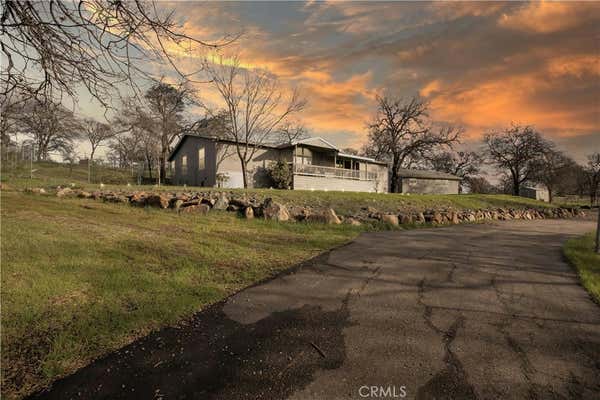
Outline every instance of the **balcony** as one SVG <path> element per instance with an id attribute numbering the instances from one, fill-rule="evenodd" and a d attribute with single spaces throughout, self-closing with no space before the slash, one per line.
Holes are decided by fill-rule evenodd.
<path id="1" fill-rule="evenodd" d="M 376 172 L 372 172 L 339 168 L 330 167 L 314 165 L 300 164 L 293 164 L 293 174 L 323 177 L 325 177 L 366 181 L 376 181 L 378 176 Z"/>

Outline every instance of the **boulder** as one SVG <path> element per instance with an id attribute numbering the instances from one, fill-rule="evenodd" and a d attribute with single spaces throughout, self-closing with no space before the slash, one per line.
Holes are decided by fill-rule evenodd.
<path id="1" fill-rule="evenodd" d="M 109 193 L 103 196 L 103 200 L 106 202 L 117 203 L 126 203 L 129 201 L 128 198 L 123 195 L 119 194 Z"/>
<path id="2" fill-rule="evenodd" d="M 237 207 L 240 209 L 244 209 L 250 206 L 250 204 L 248 201 L 241 199 L 232 199 L 230 200 L 229 201 L 229 205 L 232 205 Z"/>
<path id="3" fill-rule="evenodd" d="M 417 213 L 414 219 L 417 224 L 421 224 L 425 222 L 426 222 L 426 220 L 424 214 L 422 212 L 418 212 L 420 213 Z"/>
<path id="4" fill-rule="evenodd" d="M 400 224 L 399 223 L 398 216 L 393 214 L 383 214 L 381 217 L 381 222 L 396 226 Z"/>
<path id="5" fill-rule="evenodd" d="M 444 222 L 444 218 L 441 213 L 437 212 L 434 212 L 432 216 L 432 222 L 438 224 L 443 224 Z"/>
<path id="6" fill-rule="evenodd" d="M 404 225 L 407 224 L 411 224 L 413 223 L 413 219 L 412 215 L 408 214 L 402 214 L 398 216 L 399 218 L 399 222 Z"/>
<path id="7" fill-rule="evenodd" d="M 176 199 L 173 203 L 173 207 L 174 209 L 179 210 L 182 206 L 184 203 L 184 201 L 180 199 Z"/>
<path id="8" fill-rule="evenodd" d="M 180 212 L 189 213 L 197 213 L 203 215 L 207 215 L 210 210 L 210 206 L 206 204 L 195 204 L 197 205 L 192 205 L 185 207 L 180 208 Z"/>
<path id="9" fill-rule="evenodd" d="M 458 215 L 459 214 L 455 212 L 451 212 L 449 216 L 449 219 L 452 224 L 459 224 L 460 222 Z"/>
<path id="10" fill-rule="evenodd" d="M 253 219 L 254 217 L 254 212 L 252 207 L 249 206 L 244 209 L 244 217 L 247 219 Z"/>
<path id="11" fill-rule="evenodd" d="M 230 204 L 226 207 L 226 211 L 233 212 L 235 212 L 239 210 L 239 207 L 235 205 L 231 204 Z"/>
<path id="12" fill-rule="evenodd" d="M 74 195 L 74 193 L 72 189 L 70 188 L 62 188 L 58 190 L 56 194 L 57 197 L 64 197 Z"/>
<path id="13" fill-rule="evenodd" d="M 228 198 L 224 195 L 220 195 L 215 202 L 213 206 L 214 209 L 217 210 L 225 210 L 229 204 L 229 202 Z"/>
<path id="14" fill-rule="evenodd" d="M 336 224 L 341 224 L 341 221 L 333 209 L 329 208 L 322 212 L 323 213 L 311 214 L 309 213 L 305 215 L 305 221 L 313 223 Z"/>
<path id="15" fill-rule="evenodd" d="M 27 192 L 37 194 L 46 194 L 46 190 L 43 188 L 28 188 L 24 191 Z"/>
<path id="16" fill-rule="evenodd" d="M 150 206 L 151 207 L 156 207 L 165 209 L 169 207 L 169 197 L 166 196 L 161 194 L 155 194 L 148 196 L 146 199 L 146 205 Z"/>
<path id="17" fill-rule="evenodd" d="M 284 205 L 276 202 L 273 202 L 271 198 L 266 198 L 262 207 L 262 211 L 264 218 L 269 220 L 284 221 L 289 221 L 290 217 L 289 213 Z"/>
<path id="18" fill-rule="evenodd" d="M 77 197 L 82 198 L 83 198 L 87 199 L 92 197 L 92 194 L 89 192 L 84 191 L 80 191 L 77 193 Z"/>
<path id="19" fill-rule="evenodd" d="M 132 206 L 141 207 L 145 207 L 146 203 L 146 193 L 144 192 L 136 192 L 131 196 L 130 197 L 130 203 Z"/>
<path id="20" fill-rule="evenodd" d="M 354 226 L 358 226 L 362 225 L 360 221 L 358 219 L 351 217 L 349 217 L 345 219 L 344 222 L 346 224 Z"/>

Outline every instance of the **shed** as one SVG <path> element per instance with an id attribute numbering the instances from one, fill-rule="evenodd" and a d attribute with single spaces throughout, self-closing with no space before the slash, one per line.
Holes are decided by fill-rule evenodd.
<path id="1" fill-rule="evenodd" d="M 549 202 L 549 193 L 547 189 L 541 187 L 533 186 L 527 186 L 525 187 L 521 187 L 519 192 L 520 196 L 529 198 L 546 202 Z"/>
<path id="2" fill-rule="evenodd" d="M 401 193 L 424 194 L 458 194 L 461 178 L 454 175 L 442 172 L 427 170 L 423 170 L 401 169 L 398 174 L 400 182 L 399 188 Z"/>

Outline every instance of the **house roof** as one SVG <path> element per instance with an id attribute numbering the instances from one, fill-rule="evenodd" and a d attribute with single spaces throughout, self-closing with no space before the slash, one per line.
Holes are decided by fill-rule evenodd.
<path id="1" fill-rule="evenodd" d="M 456 180 L 460 181 L 462 179 L 455 175 L 438 171 L 424 170 L 400 169 L 398 176 L 404 178 L 409 178 L 432 179 Z"/>
<path id="2" fill-rule="evenodd" d="M 178 151 L 188 137 L 205 139 L 214 141 L 219 142 L 235 144 L 237 142 L 230 140 L 216 137 L 208 135 L 184 134 L 179 140 L 171 152 L 168 158 L 168 162 L 172 161 Z M 258 145 L 251 143 L 248 144 L 251 146 L 255 146 L 261 148 L 269 148 L 276 149 L 280 147 L 272 145 L 266 144 L 262 145 Z"/>
<path id="3" fill-rule="evenodd" d="M 320 147 L 338 151 L 340 149 L 328 141 L 320 137 L 311 137 L 307 138 L 293 141 L 287 145 L 287 143 L 280 146 L 281 148 L 285 148 L 298 145 L 298 144 L 302 144 L 316 147 Z"/>

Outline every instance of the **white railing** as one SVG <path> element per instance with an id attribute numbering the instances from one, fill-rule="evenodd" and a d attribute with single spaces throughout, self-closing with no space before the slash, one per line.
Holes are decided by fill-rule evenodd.
<path id="1" fill-rule="evenodd" d="M 293 171 L 296 174 L 314 176 L 339 178 L 344 179 L 365 180 L 372 181 L 377 179 L 377 173 L 373 172 L 364 171 L 330 167 L 314 165 L 300 164 L 294 164 Z"/>

